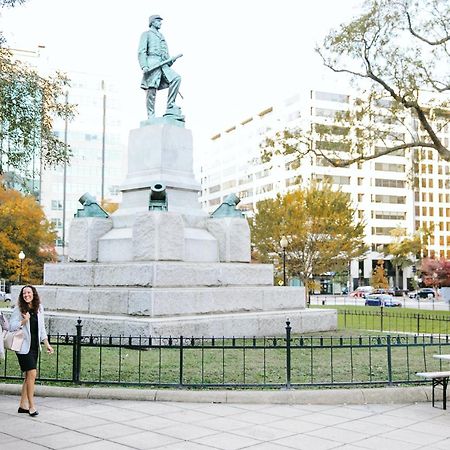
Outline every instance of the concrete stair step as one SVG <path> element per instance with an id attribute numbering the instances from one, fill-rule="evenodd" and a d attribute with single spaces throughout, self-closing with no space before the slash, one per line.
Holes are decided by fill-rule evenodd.
<path id="1" fill-rule="evenodd" d="M 128 314 L 132 316 L 145 316 L 150 317 L 175 316 L 217 313 L 245 312 L 271 310 L 278 310 L 305 307 L 304 289 L 296 287 L 257 287 L 253 286 L 233 287 L 171 288 L 84 287 L 38 286 L 40 296 L 47 310 L 58 311 L 76 311 L 83 313 L 105 314 L 109 315 Z"/>
<path id="2" fill-rule="evenodd" d="M 269 264 L 227 263 L 199 263 L 176 261 L 172 262 L 166 261 L 151 261 L 147 262 L 88 263 L 67 263 L 45 264 L 44 269 L 44 279 L 46 285 L 76 286 L 118 286 L 141 287 L 200 287 L 223 286 L 273 286 L 273 266 Z"/>
<path id="3" fill-rule="evenodd" d="M 176 317 L 156 318 L 137 318 L 124 315 L 111 317 L 100 315 L 75 313 L 47 312 L 48 331 L 53 334 L 75 334 L 77 320 L 81 318 L 83 326 L 82 335 L 88 335 L 139 336 L 166 336 L 204 337 L 273 336 L 283 336 L 285 332 L 286 320 L 290 320 L 293 333 L 307 333 L 319 330 L 326 331 L 336 329 L 337 317 L 337 310 L 313 309 L 290 309 L 282 311 L 244 312 L 228 314 L 214 314 Z"/>

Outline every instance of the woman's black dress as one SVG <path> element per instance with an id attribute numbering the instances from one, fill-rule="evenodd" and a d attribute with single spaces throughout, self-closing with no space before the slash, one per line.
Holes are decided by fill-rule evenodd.
<path id="1" fill-rule="evenodd" d="M 29 320 L 31 335 L 31 340 L 30 351 L 26 354 L 20 354 L 16 353 L 18 358 L 19 363 L 22 373 L 37 368 L 37 362 L 39 349 L 38 330 L 38 319 L 37 315 L 34 311 L 30 311 L 30 322 Z"/>

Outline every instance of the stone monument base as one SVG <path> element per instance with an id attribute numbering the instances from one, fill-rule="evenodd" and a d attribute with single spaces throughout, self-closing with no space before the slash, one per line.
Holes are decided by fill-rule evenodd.
<path id="1" fill-rule="evenodd" d="M 158 261 L 122 263 L 70 263 L 45 265 L 45 285 L 37 287 L 45 308 L 50 333 L 74 333 L 77 319 L 82 318 L 83 334 L 165 336 L 174 336 L 178 335 L 200 337 L 264 336 L 283 335 L 286 320 L 290 319 L 294 333 L 305 333 L 336 330 L 337 314 L 335 310 L 305 310 L 304 287 L 273 287 L 273 265 L 265 264 L 231 263 L 201 263 Z M 18 296 L 19 287 L 12 294 Z"/>

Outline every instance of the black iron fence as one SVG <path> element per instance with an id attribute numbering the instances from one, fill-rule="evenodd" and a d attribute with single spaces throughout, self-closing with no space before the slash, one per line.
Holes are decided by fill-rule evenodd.
<path id="1" fill-rule="evenodd" d="M 50 340 L 56 352 L 50 356 L 42 353 L 39 360 L 39 381 L 78 384 L 128 385 L 168 387 L 218 387 L 299 388 L 315 386 L 382 385 L 425 383 L 414 373 L 433 370 L 441 370 L 449 364 L 433 358 L 434 354 L 450 353 L 450 339 L 448 335 L 395 335 L 391 333 L 378 335 L 341 337 L 331 336 L 294 336 L 288 320 L 282 337 L 207 338 L 203 337 L 88 336 L 82 335 L 82 325 L 80 320 L 73 335 L 51 335 Z M 20 371 L 14 354 L 8 351 L 5 359 L 0 364 L 0 380 L 20 380 Z"/>

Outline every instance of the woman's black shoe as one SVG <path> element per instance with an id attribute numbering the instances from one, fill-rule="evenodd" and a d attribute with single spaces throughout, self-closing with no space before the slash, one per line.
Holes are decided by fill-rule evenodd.
<path id="1" fill-rule="evenodd" d="M 29 413 L 29 409 L 25 409 L 21 407 L 18 408 L 18 413 Z"/>
<path id="2" fill-rule="evenodd" d="M 29 415 L 33 417 L 38 416 L 39 414 L 37 410 L 33 411 L 35 412 L 29 412 Z"/>

